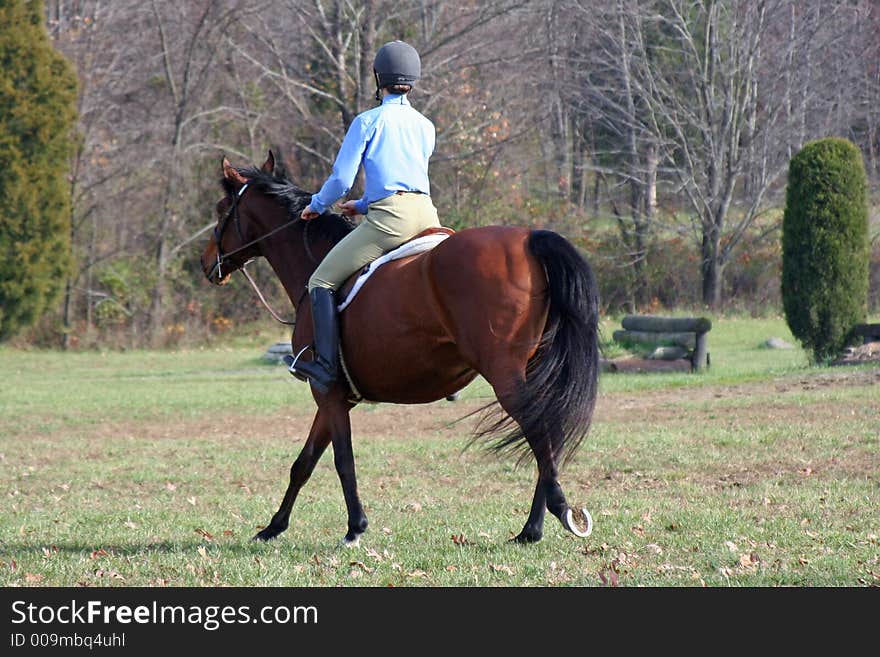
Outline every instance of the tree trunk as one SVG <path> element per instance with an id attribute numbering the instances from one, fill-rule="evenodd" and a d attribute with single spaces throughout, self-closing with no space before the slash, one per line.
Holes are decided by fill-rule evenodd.
<path id="1" fill-rule="evenodd" d="M 716 309 L 720 306 L 721 298 L 721 289 L 723 266 L 719 257 L 719 241 L 717 231 L 713 226 L 712 230 L 707 230 L 702 242 L 701 250 L 702 258 L 701 270 L 702 276 L 702 303 L 710 308 Z"/>

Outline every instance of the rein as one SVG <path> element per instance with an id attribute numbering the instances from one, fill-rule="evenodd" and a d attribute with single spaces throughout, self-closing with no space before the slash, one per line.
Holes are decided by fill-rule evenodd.
<path id="1" fill-rule="evenodd" d="M 244 264 L 240 269 L 241 272 L 252 287 L 260 300 L 275 320 L 282 324 L 295 327 L 296 323 L 296 319 L 291 321 L 282 319 L 274 310 L 267 301 L 254 280 L 246 270 Z M 306 287 L 296 304 L 298 308 L 307 292 L 308 288 Z"/>

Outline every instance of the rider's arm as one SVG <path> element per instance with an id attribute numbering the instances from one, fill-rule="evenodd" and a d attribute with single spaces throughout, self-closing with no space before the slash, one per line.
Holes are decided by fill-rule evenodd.
<path id="1" fill-rule="evenodd" d="M 312 196 L 309 205 L 311 209 L 320 214 L 327 210 L 334 202 L 343 196 L 351 189 L 360 166 L 361 160 L 368 141 L 368 129 L 361 117 L 356 117 L 349 128 L 341 146 L 333 167 L 333 171 L 318 193 Z M 362 214 L 367 213 L 364 206 Z"/>

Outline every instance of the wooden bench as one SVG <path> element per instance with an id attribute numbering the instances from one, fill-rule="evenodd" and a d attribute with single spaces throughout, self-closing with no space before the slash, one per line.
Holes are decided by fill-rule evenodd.
<path id="1" fill-rule="evenodd" d="M 622 330 L 614 330 L 613 339 L 618 342 L 651 345 L 676 345 L 686 350 L 685 357 L 691 362 L 691 371 L 699 371 L 709 367 L 710 359 L 707 344 L 707 335 L 711 328 L 711 322 L 708 318 L 698 317 L 665 317 L 653 315 L 626 315 L 622 321 Z"/>

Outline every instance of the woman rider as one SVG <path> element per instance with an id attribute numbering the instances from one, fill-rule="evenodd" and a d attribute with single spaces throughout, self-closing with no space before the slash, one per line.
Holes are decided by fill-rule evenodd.
<path id="1" fill-rule="evenodd" d="M 381 105 L 358 115 L 350 125 L 339 151 L 331 175 L 300 215 L 306 222 L 319 216 L 351 189 L 360 166 L 365 168 L 365 189 L 362 199 L 345 201 L 339 206 L 345 216 L 366 215 L 365 219 L 327 254 L 309 280 L 308 290 L 312 308 L 315 351 L 313 361 L 293 362 L 289 368 L 291 373 L 307 377 L 317 391 L 324 395 L 336 380 L 338 367 L 338 330 L 335 292 L 349 276 L 385 253 L 408 241 L 427 228 L 440 226 L 436 209 L 431 201 L 428 174 L 428 162 L 435 145 L 435 128 L 429 120 L 411 106 L 406 95 L 421 75 L 420 57 L 413 47 L 401 41 L 393 41 L 381 47 L 374 58 L 374 75 L 377 86 L 376 98 L 381 101 Z"/>

